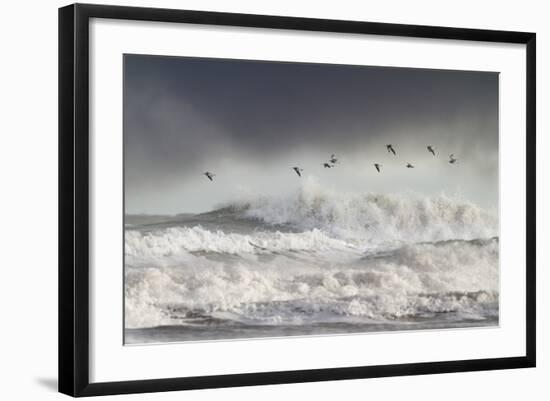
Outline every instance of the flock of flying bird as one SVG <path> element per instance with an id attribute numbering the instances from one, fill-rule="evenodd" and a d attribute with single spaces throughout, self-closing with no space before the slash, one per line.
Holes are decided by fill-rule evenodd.
<path id="1" fill-rule="evenodd" d="M 322 163 L 324 168 L 334 168 L 339 161 L 333 153 L 330 158 L 327 162 Z M 386 147 L 388 153 L 392 153 L 395 157 L 397 154 L 392 144 L 388 144 Z M 296 166 L 291 168 L 300 178 L 304 169 Z M 451 164 L 455 164 L 459 160 L 454 157 L 454 154 L 450 154 L 448 162 Z M 207 171 L 203 173 L 210 181 L 213 181 L 214 173 Z M 429 145 L 425 148 L 434 156 L 436 155 L 433 145 Z M 373 164 L 379 174 L 381 171 L 382 164 L 376 163 Z M 407 163 L 405 168 L 415 168 L 411 163 Z"/>

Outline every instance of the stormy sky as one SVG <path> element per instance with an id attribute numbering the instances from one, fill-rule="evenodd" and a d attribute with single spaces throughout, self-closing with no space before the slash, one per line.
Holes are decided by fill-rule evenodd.
<path id="1" fill-rule="evenodd" d="M 336 192 L 445 194 L 462 197 L 483 207 L 494 209 L 498 207 L 498 73 L 318 64 L 130 55 L 124 55 L 124 152 L 126 213 L 170 214 L 208 211 L 230 201 L 259 196 L 282 196 L 308 182 Z M 336 168 L 326 170 L 322 165 L 333 152 L 340 159 Z M 291 169 L 294 165 L 305 169 L 301 180 Z M 398 156 L 387 153 L 385 144 L 394 144 Z M 460 160 L 456 166 L 448 164 L 450 152 Z M 211 183 L 202 173 L 208 170 L 217 174 Z M 433 157 L 426 149 L 427 145 L 434 145 L 437 157 Z M 372 163 L 382 163 L 382 173 L 377 173 Z M 405 168 L 407 161 L 415 165 L 414 169 Z"/>

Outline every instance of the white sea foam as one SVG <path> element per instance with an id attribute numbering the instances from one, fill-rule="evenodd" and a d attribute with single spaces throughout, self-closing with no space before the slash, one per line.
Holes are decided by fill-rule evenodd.
<path id="1" fill-rule="evenodd" d="M 260 253 L 294 251 L 320 252 L 325 251 L 339 251 L 360 252 L 356 246 L 343 240 L 331 238 L 319 230 L 315 229 L 300 233 L 258 232 L 249 234 L 225 233 L 220 230 L 214 231 L 206 230 L 199 226 L 192 227 L 172 227 L 151 232 L 133 231 L 127 231 L 125 239 L 125 253 L 130 265 L 134 262 L 161 263 L 184 256 L 190 253 L 209 252 L 242 255 Z"/>
<path id="2" fill-rule="evenodd" d="M 172 221 L 125 228 L 125 324 L 127 328 L 154 327 L 164 325 L 187 325 L 210 319 L 258 325 L 281 324 L 299 324 L 306 322 L 404 321 L 409 317 L 417 318 L 436 314 L 461 319 L 481 319 L 498 316 L 499 276 L 498 220 L 496 216 L 466 201 L 445 196 L 350 194 L 333 193 L 307 182 L 298 192 L 284 198 L 259 198 L 225 205 L 222 209 L 201 215 L 176 216 Z"/>
<path id="3" fill-rule="evenodd" d="M 295 193 L 287 197 L 275 198 L 260 198 L 234 204 L 226 205 L 242 212 L 242 216 L 258 219 L 269 224 L 290 224 L 302 230 L 318 229 L 340 238 L 357 238 L 374 243 L 383 243 L 389 241 L 404 241 L 408 242 L 437 241 L 448 239 L 471 239 L 498 236 L 498 217 L 465 200 L 455 199 L 442 195 L 429 197 L 412 194 L 399 195 L 375 194 L 340 194 L 325 189 L 312 182 L 307 182 Z"/>
<path id="4" fill-rule="evenodd" d="M 223 317 L 255 324 L 299 323 L 309 319 L 326 321 L 353 318 L 383 320 L 443 312 L 455 312 L 470 318 L 482 317 L 498 308 L 498 240 L 482 241 L 456 241 L 432 244 L 412 244 L 393 250 L 338 262 L 319 254 L 314 255 L 290 252 L 266 255 L 250 254 L 248 258 L 213 257 L 209 254 L 180 253 L 178 264 L 161 265 L 153 263 L 158 255 L 153 255 L 149 265 L 135 266 L 126 269 L 126 327 L 151 327 L 167 324 L 186 324 L 191 316 L 198 314 L 213 317 Z"/>

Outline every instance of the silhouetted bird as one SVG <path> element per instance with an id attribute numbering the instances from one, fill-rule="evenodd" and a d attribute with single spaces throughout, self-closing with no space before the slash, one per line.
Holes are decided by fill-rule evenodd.
<path id="1" fill-rule="evenodd" d="M 381 164 L 375 163 L 374 165 L 377 171 L 379 172 L 381 171 L 380 168 L 382 166 Z"/>
<path id="2" fill-rule="evenodd" d="M 338 160 L 335 156 L 336 155 L 332 154 L 329 160 L 331 162 L 329 163 L 336 164 Z"/>
<path id="3" fill-rule="evenodd" d="M 391 144 L 387 144 L 389 145 L 386 145 L 388 153 L 390 152 L 394 154 L 395 156 L 396 154 L 396 153 L 392 145 Z"/>
<path id="4" fill-rule="evenodd" d="M 301 172 L 304 170 L 298 167 L 292 167 L 292 168 L 296 173 L 300 178 L 301 176 Z"/>
<path id="5" fill-rule="evenodd" d="M 435 156 L 436 155 L 434 150 L 432 146 L 430 144 L 428 147 L 427 145 L 427 150 Z"/>
<path id="6" fill-rule="evenodd" d="M 328 163 L 323 163 L 324 168 L 331 168 L 334 166 Z"/>
<path id="7" fill-rule="evenodd" d="M 211 181 L 213 181 L 213 177 L 216 175 L 212 173 L 207 171 L 208 172 L 202 173 Z"/>
<path id="8" fill-rule="evenodd" d="M 454 154 L 450 154 L 449 158 L 449 162 L 450 164 L 454 164 L 458 161 L 457 160 L 454 156 Z"/>
<path id="9" fill-rule="evenodd" d="M 408 163 L 407 163 L 406 167 L 409 168 L 414 168 L 414 166 L 412 164 Z"/>

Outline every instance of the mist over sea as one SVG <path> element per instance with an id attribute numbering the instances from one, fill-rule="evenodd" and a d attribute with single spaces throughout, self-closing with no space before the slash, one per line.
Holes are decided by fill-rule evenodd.
<path id="1" fill-rule="evenodd" d="M 348 194 L 333 192 L 313 183 L 305 182 L 295 193 L 279 197 L 255 197 L 227 203 L 207 213 L 169 216 L 127 215 L 125 229 L 125 342 L 132 343 L 226 339 L 399 330 L 483 326 L 497 325 L 499 313 L 499 266 L 498 215 L 463 199 L 443 195 L 397 194 Z"/>

